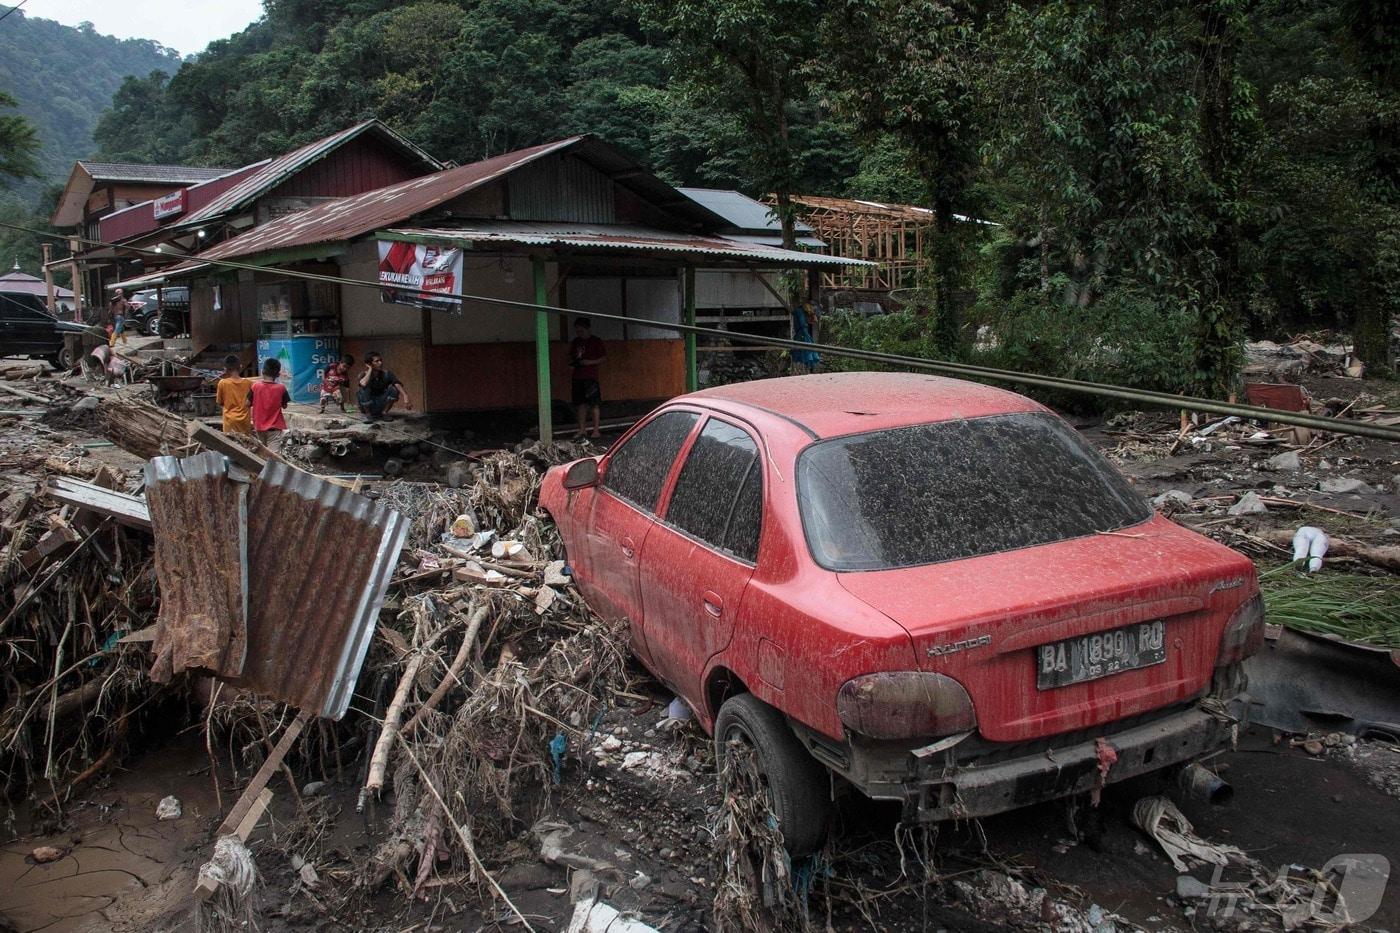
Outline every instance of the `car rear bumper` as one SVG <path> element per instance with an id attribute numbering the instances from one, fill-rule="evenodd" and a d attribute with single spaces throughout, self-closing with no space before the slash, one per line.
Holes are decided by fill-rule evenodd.
<path id="1" fill-rule="evenodd" d="M 1198 760 L 1231 747 L 1238 736 L 1239 723 L 1195 705 L 1095 734 L 1080 733 L 1070 741 L 1043 747 L 997 749 L 995 745 L 981 744 L 971 756 L 956 745 L 936 750 L 846 745 L 839 760 L 832 760 L 833 745 L 807 743 L 813 754 L 871 798 L 903 801 L 906 819 L 928 822 L 989 816 L 1028 805 L 1087 792 L 1131 777 Z"/>

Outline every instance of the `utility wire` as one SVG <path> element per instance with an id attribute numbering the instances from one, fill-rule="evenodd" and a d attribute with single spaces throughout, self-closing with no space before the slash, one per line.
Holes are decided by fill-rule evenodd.
<path id="1" fill-rule="evenodd" d="M 578 316 L 647 326 L 685 334 L 715 337 L 731 341 L 781 349 L 801 350 L 972 379 L 987 380 L 1078 393 L 1170 409 L 1181 409 L 1267 421 L 1400 443 L 1400 427 L 1265 408 L 1210 399 L 974 365 L 756 335 L 680 323 L 647 320 L 600 312 L 589 312 L 494 297 L 463 294 L 461 300 L 559 316 Z M 267 273 L 271 271 L 288 277 L 383 291 L 380 283 L 323 274 L 281 269 L 195 255 L 180 258 L 210 266 Z M 156 250 L 59 235 L 0 220 L 0 227 L 59 240 L 74 239 L 91 246 L 108 247 L 164 257 L 171 255 Z M 442 295 L 393 286 L 394 291 L 442 298 Z"/>
<path id="2" fill-rule="evenodd" d="M 24 6 L 27 0 L 21 0 L 18 4 L 7 11 L 3 14 L 0 14 L 0 21 L 2 21 L 10 15 Z"/>

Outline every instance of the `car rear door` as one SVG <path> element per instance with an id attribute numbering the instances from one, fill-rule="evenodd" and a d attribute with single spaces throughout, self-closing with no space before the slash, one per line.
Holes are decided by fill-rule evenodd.
<path id="1" fill-rule="evenodd" d="M 3 353 L 7 355 L 46 354 L 54 352 L 61 344 L 61 339 L 56 337 L 52 318 L 40 309 L 39 299 L 26 295 L 0 294 L 0 325 L 3 329 Z"/>
<path id="2" fill-rule="evenodd" d="M 643 633 L 643 608 L 639 575 L 640 559 L 645 541 L 655 523 L 655 508 L 679 453 L 700 418 L 696 411 L 674 410 L 659 413 L 618 444 L 600 463 L 600 478 L 585 525 L 587 544 L 585 577 L 592 592 L 595 611 L 606 617 L 627 619 L 631 625 L 634 649 L 647 661 L 649 654 Z"/>
<path id="3" fill-rule="evenodd" d="M 700 709 L 702 677 L 708 660 L 730 643 L 745 589 L 754 571 L 763 512 L 763 464 L 753 435 L 739 424 L 711 416 L 695 437 L 664 506 L 664 520 L 658 521 L 646 539 L 642 556 L 641 582 L 645 635 L 654 669 L 680 694 Z"/>

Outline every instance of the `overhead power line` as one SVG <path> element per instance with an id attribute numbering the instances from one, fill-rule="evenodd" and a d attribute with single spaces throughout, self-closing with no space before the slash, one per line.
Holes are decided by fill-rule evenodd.
<path id="1" fill-rule="evenodd" d="M 1169 409 L 1180 409 L 1266 421 L 1400 443 L 1400 427 L 1252 406 L 1210 399 L 974 365 L 735 332 L 695 325 L 647 320 L 645 325 L 678 333 L 716 337 L 730 341 L 780 349 L 800 350 L 971 379 L 984 380 L 1077 393 Z M 381 290 L 380 283 L 317 273 L 278 269 L 230 260 L 208 259 L 196 255 L 181 258 L 215 267 L 260 272 L 276 271 L 280 275 L 332 284 Z M 542 311 L 557 316 L 579 316 L 635 324 L 644 323 L 628 316 L 542 305 L 494 297 L 463 294 L 460 299 L 530 312 Z M 62 241 L 75 239 L 89 246 L 118 248 L 144 254 L 170 257 L 154 250 L 61 235 L 0 221 L 1 227 Z M 394 291 L 415 294 L 412 290 L 396 286 Z"/>

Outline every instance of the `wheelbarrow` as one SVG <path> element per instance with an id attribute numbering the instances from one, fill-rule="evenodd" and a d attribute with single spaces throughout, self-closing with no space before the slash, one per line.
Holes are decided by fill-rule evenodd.
<path id="1" fill-rule="evenodd" d="M 173 411 L 197 413 L 197 404 L 195 395 L 204 385 L 205 377 L 201 375 L 182 375 L 178 376 L 151 376 L 149 380 L 156 388 L 155 402 L 159 405 Z"/>

